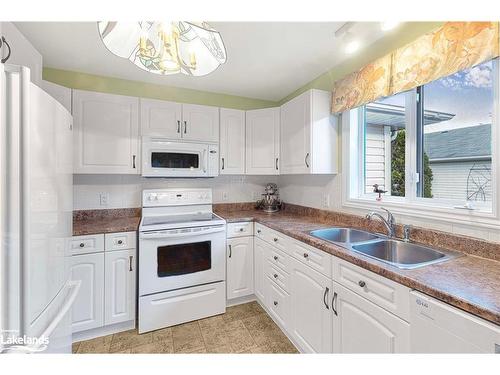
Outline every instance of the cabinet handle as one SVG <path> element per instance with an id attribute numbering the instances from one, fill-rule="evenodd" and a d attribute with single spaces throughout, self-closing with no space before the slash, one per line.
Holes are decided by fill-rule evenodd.
<path id="1" fill-rule="evenodd" d="M 80 243 L 79 245 L 82 249 L 85 245 L 84 243 Z"/>
<path id="2" fill-rule="evenodd" d="M 278 274 L 274 274 L 273 276 L 276 280 L 278 278 Z"/>
<path id="3" fill-rule="evenodd" d="M 117 243 L 119 245 L 123 244 L 123 241 L 122 240 L 118 240 Z"/>
<path id="4" fill-rule="evenodd" d="M 323 298 L 323 301 L 325 305 L 326 309 L 329 309 L 328 302 L 327 303 L 328 299 L 329 288 L 327 287 L 326 286 Z"/>
<path id="5" fill-rule="evenodd" d="M 5 37 L 2 36 L 0 42 L 0 47 L 2 46 L 2 42 L 8 48 L 8 52 L 6 57 L 1 59 L 0 62 L 2 63 L 6 63 L 9 58 L 10 58 L 11 54 L 11 48 L 9 44 L 5 38 Z"/>
<path id="6" fill-rule="evenodd" d="M 258 231 L 257 229 L 257 233 L 260 234 L 261 232 L 260 228 Z"/>
<path id="7" fill-rule="evenodd" d="M 244 228 L 239 228 L 239 231 L 242 232 L 244 231 Z"/>
<path id="8" fill-rule="evenodd" d="M 278 238 L 273 238 L 274 243 L 275 242 L 278 242 Z"/>
<path id="9" fill-rule="evenodd" d="M 180 133 L 180 120 L 177 120 L 177 133 Z"/>
<path id="10" fill-rule="evenodd" d="M 338 316 L 338 314 L 336 308 L 337 294 L 335 291 L 332 299 L 332 309 L 335 315 Z"/>
<path id="11" fill-rule="evenodd" d="M 280 159 L 276 158 L 275 165 L 276 170 L 278 170 L 278 160 Z"/>
<path id="12" fill-rule="evenodd" d="M 303 257 L 307 259 L 309 255 L 308 253 L 304 253 L 303 256 Z"/>
<path id="13" fill-rule="evenodd" d="M 305 163 L 307 168 L 309 168 L 309 164 L 308 159 L 309 161 L 309 155 L 311 154 L 307 153 L 305 157 Z"/>
<path id="14" fill-rule="evenodd" d="M 133 256 L 129 256 L 129 271 L 132 272 L 133 270 L 133 265 L 132 267 L 133 260 Z"/>
<path id="15" fill-rule="evenodd" d="M 273 257 L 276 262 L 278 260 L 278 256 L 275 256 Z"/>
<path id="16" fill-rule="evenodd" d="M 136 155 L 133 155 L 133 169 L 137 168 L 136 167 Z"/>
<path id="17" fill-rule="evenodd" d="M 224 160 L 224 158 L 222 158 L 222 165 L 221 169 L 224 170 L 225 165 Z"/>
<path id="18" fill-rule="evenodd" d="M 187 121 L 184 121 L 184 134 L 188 133 L 187 132 Z"/>
<path id="19" fill-rule="evenodd" d="M 359 286 L 363 288 L 364 286 L 365 288 L 366 283 L 364 281 L 360 280 L 358 283 Z"/>
<path id="20" fill-rule="evenodd" d="M 232 256 L 232 246 L 230 245 L 228 245 L 229 249 L 229 258 L 233 257 Z"/>
<path id="21" fill-rule="evenodd" d="M 279 302 L 275 301 L 273 302 L 274 306 L 277 306 L 279 304 L 277 303 Z"/>

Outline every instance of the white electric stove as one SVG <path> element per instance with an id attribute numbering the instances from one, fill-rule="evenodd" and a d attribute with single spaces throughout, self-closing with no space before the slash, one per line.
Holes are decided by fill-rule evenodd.
<path id="1" fill-rule="evenodd" d="M 139 333 L 150 331 L 218 314 L 225 312 L 225 275 L 226 221 L 212 212 L 212 189 L 158 189 L 156 190 L 144 190 L 142 198 L 143 203 L 142 216 L 139 231 Z"/>

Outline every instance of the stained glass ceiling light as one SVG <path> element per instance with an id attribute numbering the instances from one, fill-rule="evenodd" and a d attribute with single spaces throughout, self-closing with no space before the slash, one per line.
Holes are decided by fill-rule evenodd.
<path id="1" fill-rule="evenodd" d="M 226 51 L 220 34 L 206 22 L 198 23 L 182 21 L 171 21 L 157 22 L 144 21 L 140 22 L 98 22 L 98 27 L 101 39 L 109 51 L 118 56 L 129 60 L 142 69 L 155 74 L 166 75 L 181 73 L 192 76 L 201 76 L 209 74 L 226 62 Z"/>

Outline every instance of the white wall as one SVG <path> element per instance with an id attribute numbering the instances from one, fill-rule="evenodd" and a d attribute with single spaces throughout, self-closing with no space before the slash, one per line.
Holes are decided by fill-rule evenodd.
<path id="1" fill-rule="evenodd" d="M 141 193 L 143 189 L 160 188 L 172 188 L 189 187 L 212 188 L 214 203 L 248 202 L 257 200 L 264 191 L 265 184 L 269 182 L 277 182 L 277 176 L 221 176 L 213 178 L 187 179 L 160 179 L 154 178 L 148 179 L 132 175 L 74 175 L 74 210 L 91 209 L 122 208 L 141 207 Z M 100 193 L 107 193 L 108 200 L 107 204 L 100 205 Z M 227 200 L 222 196 L 227 192 Z"/>

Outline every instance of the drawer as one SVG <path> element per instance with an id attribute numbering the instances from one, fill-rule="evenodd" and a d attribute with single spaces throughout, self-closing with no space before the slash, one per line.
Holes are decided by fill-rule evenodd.
<path id="1" fill-rule="evenodd" d="M 332 278 L 332 265 L 331 260 L 332 256 L 326 252 L 316 249 L 309 245 L 299 241 L 293 240 L 291 245 L 290 250 L 294 258 L 307 265 L 313 269 L 328 277 L 328 278 Z"/>
<path id="2" fill-rule="evenodd" d="M 72 255 L 84 254 L 91 253 L 100 252 L 104 251 L 104 234 L 97 234 L 94 235 L 75 236 L 71 238 L 69 246 Z"/>
<path id="3" fill-rule="evenodd" d="M 290 291 L 290 275 L 279 268 L 275 266 L 268 260 L 266 269 L 266 273 L 267 277 L 277 284 L 280 287 L 285 291 L 288 292 Z"/>
<path id="4" fill-rule="evenodd" d="M 285 272 L 290 273 L 291 266 L 290 263 L 290 258 L 287 254 L 280 250 L 272 246 L 269 246 L 268 257 L 269 260 L 271 264 L 280 268 L 285 271 Z"/>
<path id="5" fill-rule="evenodd" d="M 264 226 L 257 223 L 255 230 L 255 235 L 260 238 L 276 247 L 281 250 L 287 253 L 290 242 L 291 239 L 287 236 L 281 233 L 270 228 Z"/>
<path id="6" fill-rule="evenodd" d="M 254 232 L 253 226 L 253 222 L 241 222 L 237 223 L 231 223 L 227 224 L 227 238 L 230 238 L 246 236 L 252 236 Z"/>
<path id="7" fill-rule="evenodd" d="M 364 269 L 351 263 L 336 257 L 332 257 L 333 279 L 337 282 L 381 307 L 409 322 L 409 317 L 410 289 L 402 285 L 370 271 Z"/>
<path id="8" fill-rule="evenodd" d="M 114 233 L 105 234 L 105 250 L 108 251 L 131 249 L 136 248 L 136 234 L 135 230 L 130 232 L 126 232 Z"/>
<path id="9" fill-rule="evenodd" d="M 271 314 L 283 329 L 287 329 L 289 325 L 290 309 L 290 295 L 277 286 L 269 279 L 268 280 L 269 285 L 268 290 L 268 300 L 267 307 Z"/>

